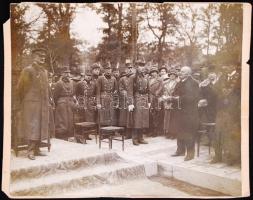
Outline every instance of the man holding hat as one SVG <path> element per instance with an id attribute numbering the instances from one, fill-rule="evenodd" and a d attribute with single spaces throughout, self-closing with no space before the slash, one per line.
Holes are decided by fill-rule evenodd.
<path id="1" fill-rule="evenodd" d="M 36 156 L 40 156 L 44 155 L 40 151 L 39 147 L 41 140 L 48 139 L 49 135 L 49 98 L 49 91 L 48 76 L 47 71 L 44 67 L 46 55 L 46 50 L 42 48 L 37 48 L 32 51 L 33 57 L 33 64 L 23 69 L 21 73 L 17 88 L 17 92 L 19 105 L 19 117 L 18 135 L 18 139 L 25 140 L 28 144 L 28 153 L 27 155 L 30 160 L 34 160 Z"/>
<path id="2" fill-rule="evenodd" d="M 160 125 L 161 119 L 160 112 L 161 114 L 161 107 L 162 109 L 160 102 L 158 101 L 162 93 L 163 86 L 163 82 L 162 81 L 158 75 L 158 69 L 156 66 L 152 66 L 150 70 L 150 74 L 151 76 L 149 84 L 149 90 L 151 106 L 150 111 L 150 122 L 151 134 L 154 138 L 154 136 L 158 136 L 161 132 L 162 130 Z"/>
<path id="3" fill-rule="evenodd" d="M 118 107 L 118 99 L 115 100 L 115 95 L 117 95 L 117 89 L 118 87 L 117 82 L 115 78 L 112 74 L 112 69 L 110 63 L 106 63 L 108 64 L 105 64 L 104 69 L 105 73 L 101 76 L 98 78 L 96 88 L 96 95 L 97 107 L 100 111 L 100 120 L 100 124 L 103 126 L 113 126 L 117 125 L 117 121 L 116 110 Z"/>

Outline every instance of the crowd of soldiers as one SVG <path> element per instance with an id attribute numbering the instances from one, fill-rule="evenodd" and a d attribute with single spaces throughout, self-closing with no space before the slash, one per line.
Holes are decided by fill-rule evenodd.
<path id="1" fill-rule="evenodd" d="M 51 136 L 66 140 L 74 136 L 73 129 L 73 124 L 78 121 L 94 122 L 104 126 L 115 126 L 126 127 L 126 139 L 132 139 L 133 145 L 148 144 L 144 136 L 149 137 L 164 136 L 170 139 L 177 139 L 177 151 L 171 156 L 185 156 L 184 161 L 194 159 L 196 136 L 202 122 L 211 122 L 216 124 L 215 134 L 212 135 L 213 146 L 215 150 L 215 156 L 211 162 L 215 163 L 227 158 L 229 165 L 240 161 L 240 70 L 236 69 L 231 70 L 227 67 L 221 68 L 220 74 L 210 67 L 208 75 L 201 80 L 197 74 L 192 73 L 192 69 L 187 66 L 170 68 L 165 65 L 159 68 L 155 65 L 148 69 L 143 59 L 136 60 L 133 64 L 128 58 L 125 63 L 125 69 L 121 74 L 118 68 L 112 68 L 109 62 L 101 66 L 94 62 L 85 73 L 80 73 L 73 76 L 68 67 L 63 70 L 58 80 L 51 76 L 48 81 L 47 71 L 43 68 L 45 52 L 37 48 L 34 52 L 34 64 L 26 68 L 22 71 L 18 87 L 18 95 L 22 112 L 21 121 L 22 133 L 29 140 L 28 158 L 34 160 L 35 156 L 43 154 L 39 151 L 38 141 L 44 139 L 43 134 L 51 132 Z M 236 146 L 239 148 L 231 148 L 231 145 Z M 87 135 L 88 140 L 93 139 Z M 219 137 L 222 131 L 222 138 Z"/>

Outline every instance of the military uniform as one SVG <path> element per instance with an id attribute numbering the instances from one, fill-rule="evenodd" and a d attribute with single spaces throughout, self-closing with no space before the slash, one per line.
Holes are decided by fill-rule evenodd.
<path id="1" fill-rule="evenodd" d="M 39 151 L 39 144 L 41 140 L 48 139 L 49 129 L 49 92 L 48 77 L 47 72 L 39 63 L 34 63 L 34 64 L 23 69 L 21 73 L 17 88 L 17 92 L 20 110 L 19 114 L 18 123 L 18 128 L 17 133 L 18 139 L 24 139 L 28 144 L 28 158 L 34 160 L 34 154 Z M 38 56 L 45 56 L 44 51 L 39 49 L 37 49 L 32 52 Z"/>
<path id="2" fill-rule="evenodd" d="M 101 105 L 100 114 L 100 123 L 102 126 L 117 125 L 117 121 L 116 110 L 118 106 L 118 102 L 117 89 L 118 88 L 116 79 L 112 75 L 106 76 L 108 75 L 103 75 L 98 78 L 96 88 L 97 86 L 96 97 L 97 105 Z"/>
<path id="3" fill-rule="evenodd" d="M 66 139 L 69 137 L 73 136 L 73 109 L 75 108 L 75 104 L 73 96 L 74 96 L 74 85 L 72 81 L 73 80 L 65 80 L 61 79 L 56 83 L 54 91 L 54 99 L 56 104 L 55 117 L 55 128 L 56 136 L 57 138 Z"/>

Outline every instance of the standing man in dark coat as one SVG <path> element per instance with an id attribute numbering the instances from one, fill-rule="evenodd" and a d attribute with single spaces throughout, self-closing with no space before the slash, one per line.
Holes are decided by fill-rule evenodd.
<path id="1" fill-rule="evenodd" d="M 44 69 L 45 60 L 46 56 L 46 50 L 38 48 L 32 51 L 34 60 L 32 65 L 25 68 L 23 70 L 20 77 L 17 88 L 17 93 L 19 101 L 20 115 L 18 134 L 18 139 L 25 139 L 28 143 L 28 153 L 27 155 L 29 159 L 34 160 L 36 155 L 42 155 L 39 149 L 39 147 L 41 140 L 48 139 L 49 135 L 48 131 L 49 127 L 49 88 L 47 70 Z"/>
<path id="2" fill-rule="evenodd" d="M 177 85 L 173 94 L 172 101 L 175 102 L 179 101 L 181 105 L 180 104 L 181 109 L 177 113 L 177 119 L 179 123 L 180 121 L 181 126 L 178 126 L 177 135 L 177 149 L 176 153 L 171 156 L 181 156 L 185 155 L 185 151 L 187 151 L 187 156 L 183 159 L 186 161 L 194 159 L 195 149 L 195 139 L 197 130 L 199 126 L 198 106 L 199 96 L 199 87 L 198 83 L 191 76 L 192 71 L 190 67 L 185 66 L 181 68 L 180 75 L 180 81 Z"/>
<path id="3" fill-rule="evenodd" d="M 132 136 L 133 116 L 133 111 L 129 112 L 128 107 L 129 105 L 133 105 L 133 99 L 134 101 L 133 94 L 133 82 L 135 74 L 135 71 L 132 65 L 130 60 L 126 60 L 126 67 L 127 67 L 126 71 L 126 75 L 121 78 L 119 82 L 119 111 L 120 109 L 119 118 L 119 126 L 123 126 L 127 128 L 127 136 L 126 138 L 130 139 Z"/>
<path id="4" fill-rule="evenodd" d="M 143 135 L 143 131 L 148 128 L 149 128 L 149 110 L 150 106 L 149 95 L 149 81 L 147 77 L 145 77 L 145 62 L 140 60 L 136 60 L 137 68 L 137 72 L 134 78 L 133 90 L 134 92 L 134 105 L 130 105 L 129 107 L 129 111 L 133 111 L 133 127 L 134 129 L 132 137 L 133 143 L 135 145 L 143 144 L 147 144 L 147 141 L 144 140 Z"/>
<path id="5" fill-rule="evenodd" d="M 68 136 L 69 137 L 73 136 L 73 109 L 75 109 L 74 90 L 74 85 L 72 80 L 70 80 L 70 70 L 66 69 L 65 69 L 62 74 L 62 78 L 56 83 L 54 91 L 54 100 L 56 105 L 55 118 L 55 126 L 56 138 L 65 139 L 63 140 L 68 140 Z"/>
<path id="6" fill-rule="evenodd" d="M 118 88 L 116 79 L 115 78 L 112 74 L 112 69 L 109 63 L 104 67 L 105 72 L 104 75 L 103 75 L 98 78 L 96 87 L 97 89 L 96 94 L 97 108 L 100 109 L 100 124 L 103 126 L 113 126 L 117 125 L 116 112 L 117 107 L 118 109 L 118 104 L 117 100 L 114 99 L 115 95 L 117 95 L 117 88 Z"/>
<path id="7" fill-rule="evenodd" d="M 150 71 L 151 79 L 150 77 L 149 88 L 149 92 L 151 105 L 150 112 L 150 120 L 151 136 L 155 137 L 156 136 L 161 135 L 162 130 L 161 123 L 161 114 L 162 108 L 159 99 L 161 97 L 163 88 L 163 84 L 162 80 L 158 75 L 158 68 L 156 67 L 152 67 Z"/>

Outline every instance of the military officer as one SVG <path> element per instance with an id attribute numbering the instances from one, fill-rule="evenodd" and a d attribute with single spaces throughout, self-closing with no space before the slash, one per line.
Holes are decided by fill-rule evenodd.
<path id="1" fill-rule="evenodd" d="M 133 117 L 133 113 L 128 111 L 128 107 L 129 105 L 133 105 L 133 82 L 135 74 L 135 72 L 130 60 L 128 59 L 127 59 L 125 64 L 127 68 L 126 69 L 126 75 L 121 78 L 119 82 L 119 112 L 120 110 L 119 117 L 119 126 L 123 126 L 127 128 L 127 137 L 125 137 L 129 139 L 132 137 Z"/>
<path id="2" fill-rule="evenodd" d="M 35 156 L 39 156 L 44 155 L 40 152 L 39 145 L 41 140 L 48 139 L 49 135 L 49 88 L 47 71 L 44 67 L 46 55 L 46 50 L 42 48 L 37 48 L 32 51 L 33 57 L 33 64 L 23 69 L 21 73 L 17 88 L 17 96 L 18 94 L 20 116 L 18 130 L 18 139 L 25 140 L 28 144 L 28 151 L 27 155 L 29 159 L 34 160 Z"/>
<path id="3" fill-rule="evenodd" d="M 147 144 L 147 141 L 144 140 L 143 135 L 143 131 L 148 128 L 149 128 L 149 110 L 150 106 L 149 97 L 149 81 L 147 77 L 145 75 L 145 61 L 141 60 L 137 60 L 136 63 L 137 68 L 137 72 L 134 78 L 133 88 L 134 98 L 134 105 L 130 105 L 128 106 L 130 111 L 133 111 L 133 127 L 134 129 L 132 137 L 133 143 L 135 145 L 143 144 Z"/>
<path id="4" fill-rule="evenodd" d="M 116 110 L 118 107 L 118 102 L 117 89 L 118 87 L 117 82 L 115 78 L 112 74 L 112 69 L 109 63 L 105 64 L 104 69 L 105 70 L 104 74 L 97 79 L 96 89 L 96 93 L 97 109 L 98 107 L 100 113 L 99 117 L 100 123 L 103 126 L 108 126 L 117 125 Z"/>

